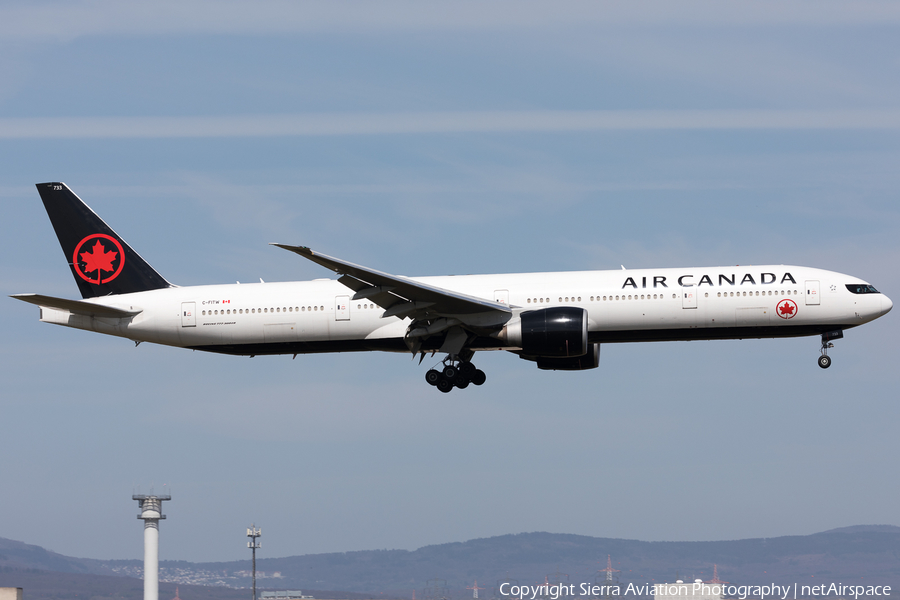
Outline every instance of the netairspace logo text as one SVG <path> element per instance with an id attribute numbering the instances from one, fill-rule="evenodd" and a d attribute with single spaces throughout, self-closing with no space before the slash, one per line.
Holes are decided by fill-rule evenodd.
<path id="1" fill-rule="evenodd" d="M 845 585 L 838 583 L 815 585 L 779 585 L 775 584 L 763 585 L 731 585 L 717 584 L 711 585 L 699 582 L 692 584 L 649 584 L 641 585 L 629 584 L 625 587 L 618 585 L 598 585 L 590 583 L 570 584 L 516 585 L 504 582 L 499 589 L 501 596 L 523 600 L 559 600 L 565 598 L 600 596 L 620 596 L 693 597 L 699 596 L 716 597 L 726 596 L 743 600 L 750 598 L 764 600 L 768 598 L 783 600 L 818 597 L 852 598 L 856 600 L 862 597 L 890 596 L 891 586 L 879 586 Z"/>

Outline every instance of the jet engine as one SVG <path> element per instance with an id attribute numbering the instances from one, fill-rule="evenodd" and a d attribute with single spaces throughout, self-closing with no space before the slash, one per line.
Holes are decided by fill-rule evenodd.
<path id="1" fill-rule="evenodd" d="M 520 355 L 524 358 L 534 359 L 541 358 L 560 358 L 565 359 L 583 356 L 588 353 L 588 316 L 586 310 L 576 307 L 550 307 L 521 313 L 518 319 L 507 324 L 501 332 L 500 337 L 510 346 L 521 348 Z"/>
<path id="2" fill-rule="evenodd" d="M 599 367 L 600 343 L 589 344 L 588 352 L 584 355 L 579 357 L 558 358 L 560 357 L 539 357 L 535 358 L 527 357 L 521 357 L 529 360 L 533 360 L 537 363 L 537 367 L 542 370 L 554 370 L 571 371 L 592 369 Z"/>

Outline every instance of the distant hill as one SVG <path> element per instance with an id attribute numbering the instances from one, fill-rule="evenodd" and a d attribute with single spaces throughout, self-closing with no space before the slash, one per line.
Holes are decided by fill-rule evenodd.
<path id="1" fill-rule="evenodd" d="M 853 526 L 838 528 L 826 531 L 821 533 L 866 533 L 870 532 L 891 533 L 900 533 L 900 527 L 891 525 L 856 525 L 858 526 Z"/>
<path id="2" fill-rule="evenodd" d="M 413 551 L 381 550 L 308 555 L 279 558 L 258 558 L 256 567 L 266 575 L 259 582 L 264 589 L 344 590 L 362 595 L 382 594 L 407 598 L 415 591 L 422 598 L 429 579 L 444 579 L 452 598 L 472 597 L 466 589 L 476 578 L 484 590 L 480 597 L 491 598 L 494 584 L 508 577 L 529 584 L 557 578 L 573 583 L 594 582 L 598 577 L 597 569 L 605 566 L 607 554 L 611 555 L 620 583 L 651 583 L 695 578 L 712 579 L 713 563 L 718 565 L 719 578 L 736 584 L 787 583 L 814 581 L 819 583 L 863 581 L 867 584 L 886 584 L 900 590 L 900 526 L 870 525 L 841 528 L 812 535 L 708 542 L 650 542 L 548 533 L 525 533 L 428 546 Z M 67 557 L 19 542 L 0 539 L 0 567 L 101 575 L 139 575 L 140 561 L 105 561 Z M 249 586 L 250 561 L 195 563 L 180 561 L 161 561 L 163 576 L 180 577 L 181 583 L 216 583 L 239 587 Z M 15 585 L 0 569 L 0 585 Z"/>
<path id="3" fill-rule="evenodd" d="M 81 559 L 75 559 L 49 551 L 41 547 L 7 539 L 0 537 L 0 567 L 27 569 L 37 569 L 47 571 L 54 571 L 66 573 L 90 573 L 91 569 L 85 565 Z"/>

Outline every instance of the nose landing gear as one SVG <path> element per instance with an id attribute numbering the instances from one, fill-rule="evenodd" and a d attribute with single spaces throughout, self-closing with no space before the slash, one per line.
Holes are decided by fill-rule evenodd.
<path id="1" fill-rule="evenodd" d="M 448 356 L 444 361 L 443 370 L 431 369 L 425 374 L 426 382 L 435 387 L 443 393 L 448 393 L 455 387 L 462 389 L 466 388 L 470 383 L 479 386 L 486 382 L 486 374 L 470 362 L 459 359 L 453 359 Z"/>
<path id="2" fill-rule="evenodd" d="M 822 333 L 821 338 L 821 354 L 817 361 L 820 368 L 825 369 L 829 368 L 832 364 L 832 360 L 827 353 L 828 349 L 833 348 L 834 344 L 830 340 L 840 339 L 844 336 L 842 330 L 836 330 L 838 331 L 833 331 Z"/>

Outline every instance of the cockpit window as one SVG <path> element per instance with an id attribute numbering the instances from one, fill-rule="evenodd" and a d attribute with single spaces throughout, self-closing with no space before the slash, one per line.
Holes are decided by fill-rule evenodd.
<path id="1" fill-rule="evenodd" d="M 847 289 L 854 294 L 868 294 L 879 293 L 873 286 L 864 284 L 846 284 Z"/>

